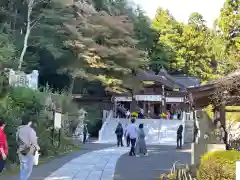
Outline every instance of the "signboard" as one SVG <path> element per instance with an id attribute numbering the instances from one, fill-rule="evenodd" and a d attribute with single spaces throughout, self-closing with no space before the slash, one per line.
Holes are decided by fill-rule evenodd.
<path id="1" fill-rule="evenodd" d="M 237 161 L 236 164 L 236 180 L 240 180 L 240 161 Z"/>
<path id="2" fill-rule="evenodd" d="M 207 144 L 207 151 L 209 152 L 222 151 L 226 150 L 226 145 L 224 144 Z"/>
<path id="3" fill-rule="evenodd" d="M 143 81 L 143 84 L 147 85 L 151 85 L 155 84 L 154 81 Z"/>
<path id="4" fill-rule="evenodd" d="M 61 127 L 61 122 L 62 114 L 58 112 L 55 112 L 54 117 L 54 128 L 56 129 L 60 129 Z"/>
<path id="5" fill-rule="evenodd" d="M 162 96 L 160 95 L 136 95 L 135 98 L 137 101 L 161 101 L 162 100 Z"/>
<path id="6" fill-rule="evenodd" d="M 118 102 L 131 102 L 132 101 L 132 97 L 115 97 L 115 101 Z"/>
<path id="7" fill-rule="evenodd" d="M 22 72 L 13 71 L 15 70 L 10 69 L 9 74 L 9 84 L 10 86 L 21 87 L 27 87 L 35 90 L 38 89 L 38 78 L 39 74 L 37 70 L 33 70 L 32 73 L 28 74 L 25 74 L 25 73 L 21 71 Z"/>
<path id="8" fill-rule="evenodd" d="M 153 102 L 158 101 L 162 101 L 162 95 L 135 95 L 136 102 L 137 101 L 148 101 Z M 184 102 L 184 98 L 182 97 L 166 97 L 166 102 L 171 103 L 175 103 Z M 132 97 L 115 97 L 115 101 L 118 102 L 130 102 L 132 101 Z"/>
<path id="9" fill-rule="evenodd" d="M 166 100 L 166 102 L 171 103 L 173 103 L 184 102 L 184 98 L 180 97 L 167 97 Z"/>

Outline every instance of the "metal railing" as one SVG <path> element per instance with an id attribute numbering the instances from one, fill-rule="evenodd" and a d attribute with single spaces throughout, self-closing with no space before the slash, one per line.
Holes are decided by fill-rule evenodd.
<path id="1" fill-rule="evenodd" d="M 105 127 L 108 123 L 108 121 L 110 121 L 113 116 L 113 111 L 111 110 L 108 115 L 108 116 L 102 126 L 100 130 L 99 131 L 99 140 L 102 140 L 103 133 L 103 129 L 104 131 Z"/>
<path id="2" fill-rule="evenodd" d="M 171 174 L 175 174 L 176 178 L 174 179 L 179 180 L 196 180 L 196 178 L 194 178 L 192 174 L 188 165 L 182 164 L 181 164 L 179 160 L 174 162 L 171 170 Z"/>

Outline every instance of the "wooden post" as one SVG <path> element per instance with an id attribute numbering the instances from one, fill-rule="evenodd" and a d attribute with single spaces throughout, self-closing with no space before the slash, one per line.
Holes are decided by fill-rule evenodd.
<path id="1" fill-rule="evenodd" d="M 147 114 L 146 103 L 147 102 L 143 101 L 143 106 L 144 114 L 146 115 Z"/>
<path id="2" fill-rule="evenodd" d="M 162 112 L 165 113 L 166 113 L 166 102 L 165 89 L 164 85 L 162 85 Z"/>
<path id="3" fill-rule="evenodd" d="M 225 105 L 220 105 L 220 109 L 219 107 L 220 113 L 220 119 L 221 125 L 224 127 L 225 133 L 224 143 L 226 144 L 227 147 L 228 141 L 227 143 L 228 139 L 228 135 L 226 129 L 226 112 Z"/>
<path id="4" fill-rule="evenodd" d="M 51 101 L 51 106 L 52 116 L 53 120 L 52 118 L 52 129 L 53 127 L 52 132 L 52 145 L 54 146 L 55 132 L 55 125 L 54 121 L 55 123 L 55 119 L 56 105 L 52 102 Z"/>
<path id="5" fill-rule="evenodd" d="M 225 105 L 220 105 L 220 118 L 221 126 L 222 124 L 225 128 L 226 126 L 226 118 Z"/>
<path id="6" fill-rule="evenodd" d="M 148 103 L 148 107 L 147 111 L 148 117 L 149 119 L 152 115 L 151 114 L 152 112 L 150 111 L 152 111 L 150 102 L 146 102 Z"/>
<path id="7" fill-rule="evenodd" d="M 117 118 L 117 103 L 114 97 L 114 118 Z"/>

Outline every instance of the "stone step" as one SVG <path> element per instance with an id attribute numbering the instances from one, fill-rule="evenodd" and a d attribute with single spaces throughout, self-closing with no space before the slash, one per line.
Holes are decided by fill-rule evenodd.
<path id="1" fill-rule="evenodd" d="M 176 143 L 176 138 L 177 134 L 176 133 L 178 128 L 181 123 L 182 125 L 182 121 L 156 120 L 147 120 L 143 119 L 145 120 L 137 120 L 136 123 L 138 124 L 143 123 L 144 125 L 144 129 L 146 136 L 146 143 L 149 144 L 167 144 L 171 145 Z M 125 120 L 127 119 L 123 119 L 113 120 L 115 119 L 108 121 L 107 123 L 102 130 L 101 129 L 102 133 L 101 139 L 99 139 L 99 141 L 106 142 L 110 143 L 110 142 L 115 144 L 116 142 L 115 128 L 117 127 L 118 122 L 121 122 L 124 127 L 128 121 Z"/>

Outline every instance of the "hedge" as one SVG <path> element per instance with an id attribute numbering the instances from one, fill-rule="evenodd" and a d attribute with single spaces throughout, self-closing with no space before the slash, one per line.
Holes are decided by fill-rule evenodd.
<path id="1" fill-rule="evenodd" d="M 72 99 L 64 94 L 55 93 L 55 94 L 49 92 L 43 91 L 42 92 L 33 90 L 28 88 L 12 88 L 10 87 L 5 93 L 1 93 L 0 102 L 0 118 L 6 121 L 7 127 L 6 125 L 5 131 L 7 135 L 9 149 L 8 164 L 14 164 L 18 162 L 18 158 L 16 152 L 16 138 L 15 136 L 17 127 L 21 124 L 21 117 L 24 115 L 28 115 L 30 116 L 36 130 L 39 141 L 42 156 L 51 156 L 61 152 L 70 150 L 73 146 L 72 142 L 65 138 L 70 128 L 73 121 L 77 119 L 76 117 L 69 116 L 66 114 L 76 114 L 78 110 L 78 107 L 72 103 Z M 48 109 L 47 101 L 46 99 L 51 96 L 52 102 L 56 104 L 57 108 L 61 109 L 63 113 L 63 127 L 61 135 L 61 143 L 60 148 L 57 143 L 52 143 L 52 139 L 53 119 L 53 112 Z M 56 138 L 58 136 L 55 134 Z"/>
<path id="2" fill-rule="evenodd" d="M 236 161 L 240 159 L 240 152 L 234 150 L 232 151 L 222 151 L 210 152 L 204 155 L 201 159 L 200 168 L 199 166 L 198 175 L 198 180 L 235 180 L 236 172 Z"/>

